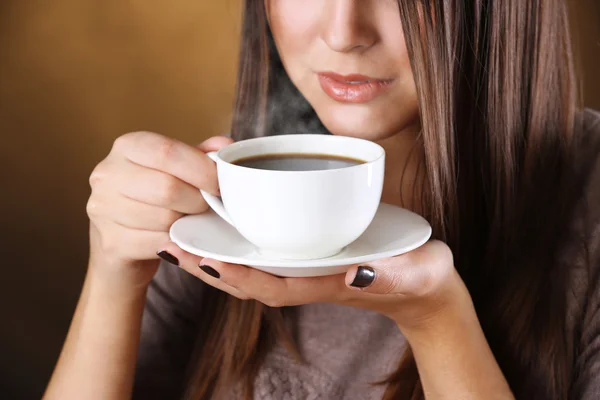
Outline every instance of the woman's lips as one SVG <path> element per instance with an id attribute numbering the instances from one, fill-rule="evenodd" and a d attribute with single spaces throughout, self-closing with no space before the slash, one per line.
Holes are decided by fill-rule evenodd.
<path id="1" fill-rule="evenodd" d="M 320 72 L 318 76 L 320 84 L 324 92 L 335 101 L 346 103 L 366 103 L 372 100 L 385 91 L 387 87 L 391 84 L 393 80 L 385 80 L 373 78 L 359 74 L 345 75 L 341 75 L 330 72 Z"/>

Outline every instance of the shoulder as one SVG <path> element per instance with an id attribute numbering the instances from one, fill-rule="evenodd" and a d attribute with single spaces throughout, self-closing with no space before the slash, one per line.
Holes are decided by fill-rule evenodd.
<path id="1" fill-rule="evenodd" d="M 573 144 L 572 163 L 573 169 L 571 178 L 581 186 L 579 192 L 582 198 L 578 202 L 578 216 L 582 217 L 587 221 L 588 225 L 599 221 L 600 217 L 600 113 L 594 110 L 586 109 L 581 112 L 576 121 L 576 129 Z"/>
<path id="2" fill-rule="evenodd" d="M 572 223 L 569 232 L 571 251 L 567 252 L 570 262 L 579 266 L 573 272 L 579 282 L 576 286 L 583 287 L 592 287 L 597 280 L 600 269 L 600 113 L 587 109 L 579 115 L 573 150 L 573 171 L 569 174 L 572 185 L 567 188 L 573 191 L 577 198 L 572 216 Z"/>
<path id="3" fill-rule="evenodd" d="M 566 245 L 573 245 L 577 247 L 578 261 L 583 253 L 594 249 L 589 247 L 595 242 L 599 241 L 595 232 L 600 224 L 600 113 L 586 108 L 577 115 L 576 124 L 569 160 L 565 173 L 556 188 L 558 195 L 567 193 L 561 198 L 568 199 L 568 228 L 564 227 L 568 233 Z M 570 252 L 569 258 L 573 259 L 574 254 Z"/>
<path id="4" fill-rule="evenodd" d="M 587 109 L 582 112 L 580 125 L 576 140 L 575 162 L 577 171 L 582 177 L 581 181 L 583 188 L 581 202 L 581 215 L 585 222 L 587 238 L 593 244 L 600 241 L 598 229 L 600 229 L 600 112 Z M 600 259 L 599 249 L 590 248 Z"/>
<path id="5" fill-rule="evenodd" d="M 600 304 L 600 113 L 586 109 L 582 129 L 584 129 L 583 140 L 587 148 L 586 152 L 582 151 L 583 157 L 588 159 L 585 170 L 587 170 L 583 199 L 583 210 L 584 210 L 586 254 L 588 259 L 588 267 L 591 291 L 590 295 Z"/>
<path id="6" fill-rule="evenodd" d="M 574 380 L 572 390 L 573 398 L 594 399 L 600 394 L 600 379 L 597 374 L 600 370 L 600 113 L 592 110 L 584 110 L 581 115 L 576 139 L 575 162 L 577 173 L 583 186 L 574 221 L 574 229 L 570 231 L 572 244 L 571 251 L 567 252 L 565 262 L 570 265 L 572 284 L 568 293 L 568 303 L 569 325 L 575 335 L 574 351 L 575 359 Z"/>
<path id="7" fill-rule="evenodd" d="M 595 110 L 590 109 L 586 109 L 582 111 L 582 118 L 585 129 L 589 131 L 600 133 L 600 112 Z"/>
<path id="8" fill-rule="evenodd" d="M 569 194 L 569 215 L 567 225 L 563 227 L 562 241 L 558 255 L 558 261 L 561 266 L 568 270 L 569 282 L 567 289 L 568 323 L 570 330 L 578 331 L 582 329 L 581 325 L 585 319 L 584 315 L 596 295 L 600 300 L 600 288 L 598 284 L 600 277 L 600 113 L 590 110 L 584 110 L 578 116 L 574 140 L 571 167 L 566 175 L 566 183 L 557 189 Z"/>
<path id="9" fill-rule="evenodd" d="M 577 117 L 576 122 L 574 146 L 576 161 L 576 165 L 581 172 L 593 174 L 598 172 L 600 157 L 600 112 L 589 109 L 584 109 Z"/>

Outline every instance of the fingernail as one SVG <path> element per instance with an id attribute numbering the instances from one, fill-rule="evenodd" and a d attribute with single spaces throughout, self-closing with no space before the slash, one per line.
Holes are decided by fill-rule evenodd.
<path id="1" fill-rule="evenodd" d="M 158 252 L 157 255 L 164 260 L 174 265 L 179 266 L 179 260 L 174 256 L 166 251 L 163 250 L 163 251 Z"/>
<path id="2" fill-rule="evenodd" d="M 358 288 L 365 288 L 371 285 L 375 278 L 375 271 L 373 268 L 366 266 L 359 266 L 357 272 L 356 276 L 351 284 L 351 286 Z"/>
<path id="3" fill-rule="evenodd" d="M 215 279 L 220 279 L 220 275 L 218 271 L 207 265 L 199 265 L 199 268 L 204 272 L 212 277 L 217 278 Z"/>

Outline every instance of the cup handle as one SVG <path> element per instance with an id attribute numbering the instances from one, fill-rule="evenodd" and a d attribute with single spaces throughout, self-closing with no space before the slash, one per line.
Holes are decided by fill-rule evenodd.
<path id="1" fill-rule="evenodd" d="M 203 197 L 212 210 L 214 210 L 220 217 L 231 225 L 235 227 L 231 219 L 226 211 L 222 201 L 220 197 L 211 194 L 207 192 L 200 189 L 200 192 Z M 210 152 L 205 154 L 215 162 L 217 161 L 217 152 Z"/>

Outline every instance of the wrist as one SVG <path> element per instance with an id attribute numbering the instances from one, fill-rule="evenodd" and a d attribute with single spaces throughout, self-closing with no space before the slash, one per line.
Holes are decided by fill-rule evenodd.
<path id="1" fill-rule="evenodd" d="M 452 296 L 444 302 L 445 306 L 421 323 L 407 328 L 399 325 L 413 353 L 419 372 L 424 391 L 436 398 L 489 398 L 492 393 L 494 398 L 513 399 L 510 388 L 490 348 L 480 324 L 471 297 L 461 279 L 457 284 L 451 287 L 447 294 Z"/>
<path id="2" fill-rule="evenodd" d="M 159 263 L 159 259 L 149 260 L 127 260 L 117 256 L 103 252 L 91 250 L 89 259 L 87 276 L 99 285 L 106 285 L 109 289 L 113 289 L 121 291 L 125 290 L 133 292 L 144 293 L 149 285 L 158 268 Z"/>
<path id="3" fill-rule="evenodd" d="M 463 329 L 470 329 L 475 323 L 479 328 L 479 323 L 477 317 L 470 295 L 460 276 L 455 272 L 453 277 L 448 280 L 446 285 L 424 301 L 418 317 L 414 319 L 412 323 L 407 324 L 402 321 L 395 321 L 409 342 L 426 341 L 434 340 L 450 330 Z"/>
<path id="4" fill-rule="evenodd" d="M 108 297 L 116 299 L 131 300 L 145 299 L 148 286 L 151 281 L 152 275 L 148 277 L 140 277 L 136 274 L 129 271 L 131 267 L 127 265 L 120 268 L 115 268 L 108 266 L 104 263 L 100 264 L 90 261 L 85 280 L 85 284 L 95 296 Z"/>

